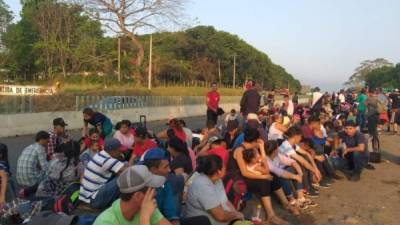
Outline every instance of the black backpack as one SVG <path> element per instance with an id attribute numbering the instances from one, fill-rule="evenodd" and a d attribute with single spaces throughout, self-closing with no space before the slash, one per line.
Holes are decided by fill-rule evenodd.
<path id="1" fill-rule="evenodd" d="M 53 211 L 57 213 L 61 212 L 69 215 L 77 207 L 79 200 L 80 183 L 76 182 L 71 184 L 64 190 L 60 196 L 56 198 L 53 207 Z"/>

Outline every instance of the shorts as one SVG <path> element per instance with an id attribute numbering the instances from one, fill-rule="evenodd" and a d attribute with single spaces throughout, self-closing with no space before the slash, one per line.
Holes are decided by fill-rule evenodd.
<path id="1" fill-rule="evenodd" d="M 273 176 L 273 181 L 269 180 L 253 179 L 244 178 L 244 180 L 247 186 L 248 191 L 253 194 L 257 195 L 262 198 L 263 197 L 269 197 L 273 191 L 280 190 L 281 186 L 280 182 L 278 178 L 279 177 Z"/>

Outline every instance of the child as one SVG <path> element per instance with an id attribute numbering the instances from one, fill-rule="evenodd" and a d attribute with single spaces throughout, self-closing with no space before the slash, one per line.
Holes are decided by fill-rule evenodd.
<path id="1" fill-rule="evenodd" d="M 101 137 L 103 138 L 110 137 L 112 133 L 113 126 L 111 120 L 103 114 L 99 112 L 95 112 L 92 108 L 87 108 L 83 110 L 84 125 L 83 132 L 83 136 L 87 135 L 88 128 L 88 124 L 92 125 L 92 126 L 96 127 L 99 132 Z"/>
<path id="2" fill-rule="evenodd" d="M 9 177 L 10 175 L 9 169 L 8 154 L 8 149 L 6 145 L 1 143 L 0 144 L 0 179 L 1 183 L 0 190 L 0 210 L 3 209 L 6 202 L 6 195 Z"/>
<path id="3" fill-rule="evenodd" d="M 100 149 L 98 143 L 94 141 L 90 144 L 92 145 L 84 151 L 80 156 L 80 160 L 83 164 L 85 168 L 86 166 L 93 157 L 98 153 Z"/>
<path id="4" fill-rule="evenodd" d="M 347 121 L 354 121 L 352 122 L 356 123 L 356 115 L 355 117 L 356 112 L 355 111 L 357 110 L 353 109 L 355 110 L 350 111 L 347 118 Z"/>
<path id="5" fill-rule="evenodd" d="M 80 152 L 82 152 L 91 147 L 94 142 L 97 144 L 97 148 L 98 150 L 102 150 L 104 145 L 104 139 L 100 137 L 100 132 L 95 128 L 91 128 L 89 131 L 89 136 L 84 139 L 81 145 Z"/>
<path id="6" fill-rule="evenodd" d="M 262 165 L 264 165 L 261 160 L 260 153 L 259 155 L 258 150 L 251 149 L 247 149 L 243 151 L 243 158 L 247 165 L 247 169 L 251 172 L 258 175 L 266 175 L 268 174 L 268 170 Z"/>

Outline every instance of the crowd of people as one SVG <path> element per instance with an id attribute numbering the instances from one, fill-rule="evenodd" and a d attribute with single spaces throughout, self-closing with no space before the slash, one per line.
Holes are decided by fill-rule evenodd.
<path id="1" fill-rule="evenodd" d="M 388 131 L 398 133 L 400 97 L 398 89 L 387 95 L 380 89 L 365 88 L 358 93 L 342 90 L 338 93 L 322 93 L 316 87 L 309 104 L 300 104 L 298 95 L 283 95 L 283 104 L 275 104 L 274 95 L 261 96 L 259 85 L 250 80 L 240 103 L 240 112 L 233 109 L 222 119 L 217 119 L 225 113 L 219 106 L 220 97 L 216 83 L 206 97 L 207 111 L 206 127 L 198 130 L 189 130 L 184 120 L 176 118 L 169 120 L 164 130 L 155 134 L 144 126 L 133 127 L 130 120 L 123 120 L 114 125 L 106 115 L 89 108 L 83 110 L 83 138 L 79 141 L 74 141 L 67 129 L 68 124 L 61 118 L 54 118 L 51 132 L 40 131 L 36 134 L 35 142 L 24 149 L 17 162 L 15 178 L 20 188 L 18 198 L 55 199 L 73 184 L 79 184 L 77 202 L 83 209 L 99 210 L 100 214 L 93 224 L 98 225 L 190 224 L 195 225 L 261 224 L 260 208 L 264 210 L 265 219 L 270 224 L 284 225 L 289 223 L 276 214 L 271 202 L 271 196 L 275 194 L 282 208 L 294 215 L 301 215 L 307 208 L 319 206 L 313 199 L 319 196 L 319 189 L 332 187 L 336 181 L 345 178 L 338 174 L 339 169 L 350 181 L 359 182 L 363 169 L 373 169 L 369 162 L 368 137 L 377 137 L 379 132 Z M 8 181 L 11 177 L 7 146 L 0 143 L 0 205 L 4 207 Z M 254 211 L 255 215 L 243 215 L 243 209 L 252 197 L 261 203 Z"/>

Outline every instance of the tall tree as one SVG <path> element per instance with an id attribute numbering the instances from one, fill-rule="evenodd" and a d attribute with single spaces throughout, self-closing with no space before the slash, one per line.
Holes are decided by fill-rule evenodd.
<path id="1" fill-rule="evenodd" d="M 383 58 L 378 58 L 374 60 L 366 60 L 362 62 L 361 63 L 355 70 L 355 72 L 351 75 L 349 79 L 345 84 L 347 86 L 357 86 L 362 85 L 365 83 L 366 75 L 373 70 L 376 69 L 384 67 L 394 67 L 393 63 L 392 63 L 387 60 Z"/>
<path id="2" fill-rule="evenodd" d="M 12 13 L 9 9 L 9 6 L 2 0 L 0 0 L 0 51 L 2 51 L 4 47 L 1 40 L 2 34 L 6 32 L 7 28 L 10 24 L 13 18 Z"/>
<path id="3" fill-rule="evenodd" d="M 131 41 L 137 49 L 136 58 L 136 66 L 139 68 L 142 64 L 144 57 L 144 49 L 143 45 L 137 36 L 137 32 L 150 29 L 159 29 L 170 23 L 179 24 L 179 18 L 181 17 L 184 3 L 184 0 L 79 0 L 86 10 L 92 17 L 102 21 L 105 26 L 118 34 L 122 34 L 130 38 Z"/>

